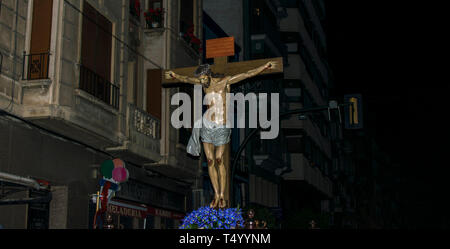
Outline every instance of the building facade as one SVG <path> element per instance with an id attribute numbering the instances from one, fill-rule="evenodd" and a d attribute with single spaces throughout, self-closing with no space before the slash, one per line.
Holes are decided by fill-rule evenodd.
<path id="1" fill-rule="evenodd" d="M 330 177 L 333 155 L 331 149 L 331 139 L 329 118 L 327 112 L 315 112 L 302 115 L 293 115 L 283 120 L 281 126 L 287 138 L 288 149 L 285 153 L 289 159 L 286 171 L 282 173 L 283 181 L 283 210 L 285 210 L 286 226 L 290 227 L 294 226 L 307 227 L 308 219 L 322 219 L 330 214 L 330 201 L 333 196 L 333 185 Z M 326 38 L 322 27 L 321 20 L 324 16 L 324 6 L 322 1 L 298 0 L 300 1 L 281 1 L 287 12 L 287 18 L 281 19 L 280 26 L 284 44 L 286 44 L 288 52 L 288 64 L 285 68 L 284 90 L 286 95 L 286 105 L 289 110 L 322 106 L 328 106 L 329 96 L 328 92 L 331 85 L 330 73 L 325 56 L 326 52 Z M 297 225 L 291 223 L 302 223 Z"/>
<path id="2" fill-rule="evenodd" d="M 187 157 L 180 138 L 180 132 L 169 125 L 171 110 L 170 97 L 179 88 L 161 89 L 161 69 L 198 65 L 200 58 L 198 48 L 182 39 L 182 34 L 189 33 L 201 38 L 201 0 L 183 1 L 173 0 L 151 1 L 118 0 L 112 1 L 77 0 L 17 0 L 2 2 L 0 17 L 2 67 L 0 78 L 0 91 L 2 160 L 0 164 L 0 172 L 42 180 L 48 183 L 53 197 L 43 206 L 48 214 L 44 220 L 39 221 L 43 228 L 92 228 L 95 207 L 92 196 L 99 190 L 100 166 L 105 159 L 119 158 L 125 161 L 130 174 L 129 179 L 114 196 L 109 209 L 114 215 L 115 226 L 119 228 L 172 228 L 177 226 L 187 210 L 191 208 L 192 189 L 197 183 L 200 163 L 197 159 Z M 0 223 L 6 228 L 26 228 L 38 223 L 32 216 L 33 205 L 22 201 L 20 205 L 1 205 Z M 150 8 L 161 8 L 165 9 L 164 18 L 155 26 L 147 22 L 145 13 Z M 7 196 L 21 199 L 29 197 L 34 191 L 26 190 Z"/>

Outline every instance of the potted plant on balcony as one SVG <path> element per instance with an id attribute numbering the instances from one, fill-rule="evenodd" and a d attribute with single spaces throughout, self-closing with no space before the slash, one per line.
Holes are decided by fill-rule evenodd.
<path id="1" fill-rule="evenodd" d="M 144 13 L 145 18 L 147 25 L 148 28 L 156 28 L 161 27 L 164 17 L 164 9 L 162 8 L 155 8 L 157 9 L 150 8 L 149 10 Z"/>
<path id="2" fill-rule="evenodd" d="M 190 45 L 188 46 L 192 47 L 196 52 L 201 53 L 202 51 L 200 38 L 199 40 L 194 34 L 194 27 L 195 26 L 191 25 L 184 34 L 183 36 L 184 40 Z"/>

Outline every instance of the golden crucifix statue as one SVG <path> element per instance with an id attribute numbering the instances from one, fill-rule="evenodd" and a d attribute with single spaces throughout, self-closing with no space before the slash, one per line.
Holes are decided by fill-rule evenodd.
<path id="1" fill-rule="evenodd" d="M 220 44 L 221 50 L 216 53 L 212 52 L 212 58 L 216 58 L 215 65 L 211 66 L 207 64 L 201 65 L 195 69 L 194 75 L 192 77 L 192 68 L 185 68 L 177 71 L 185 71 L 190 70 L 190 75 L 185 75 L 169 70 L 165 72 L 165 87 L 168 83 L 179 82 L 202 85 L 205 94 L 209 94 L 211 97 L 208 108 L 213 113 L 209 117 L 203 118 L 203 125 L 200 131 L 200 135 L 207 160 L 209 174 L 215 195 L 210 204 L 211 208 L 225 208 L 229 206 L 229 198 L 227 195 L 229 191 L 229 170 L 228 149 L 231 133 L 231 129 L 226 127 L 227 113 L 226 93 L 230 93 L 230 85 L 234 84 L 254 76 L 261 74 L 282 72 L 282 58 L 278 58 L 250 61 L 230 63 L 226 63 L 227 55 L 234 55 L 234 39 L 228 38 L 214 39 L 218 43 L 210 43 L 212 48 L 216 44 Z M 232 46 L 232 52 L 223 52 L 224 45 Z M 230 72 L 230 67 L 233 75 L 219 74 L 225 71 Z M 214 67 L 220 71 L 218 74 L 210 68 Z M 253 66 L 253 68 L 242 72 L 238 72 L 248 68 Z M 207 42 L 207 59 L 208 57 L 208 43 L 209 39 Z"/>

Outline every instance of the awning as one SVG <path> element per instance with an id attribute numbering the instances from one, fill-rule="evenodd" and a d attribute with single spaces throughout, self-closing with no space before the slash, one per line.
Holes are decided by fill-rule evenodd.
<path id="1" fill-rule="evenodd" d="M 37 203 L 47 203 L 51 201 L 52 197 L 51 193 L 48 189 L 48 183 L 42 185 L 43 181 L 23 177 L 7 173 L 0 172 L 0 205 L 19 205 Z M 14 199 L 6 199 L 7 196 L 16 193 L 25 191 L 31 189 L 44 192 L 42 196 Z"/>
<path id="2" fill-rule="evenodd" d="M 0 181 L 9 182 L 9 183 L 13 183 L 24 186 L 36 189 L 36 190 L 47 189 L 47 186 L 41 186 L 38 181 L 35 180 L 30 178 L 27 178 L 11 174 L 2 172 L 0 172 Z"/>

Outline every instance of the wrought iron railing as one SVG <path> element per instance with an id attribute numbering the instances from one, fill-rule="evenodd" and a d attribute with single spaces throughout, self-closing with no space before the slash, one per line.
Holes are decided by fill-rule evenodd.
<path id="1" fill-rule="evenodd" d="M 48 79 L 49 59 L 50 53 L 48 52 L 32 54 L 28 54 L 28 56 L 24 51 L 23 56 L 23 57 L 22 80 L 29 80 Z"/>
<path id="2" fill-rule="evenodd" d="M 120 88 L 102 77 L 83 65 L 80 65 L 80 78 L 79 89 L 83 90 L 104 102 L 109 105 L 117 109 L 119 108 L 119 100 Z"/>
<path id="3" fill-rule="evenodd" d="M 160 139 L 160 120 L 145 111 L 138 108 L 134 105 L 130 104 L 128 105 L 129 111 L 129 122 L 130 128 L 138 132 L 151 137 L 154 139 Z"/>

